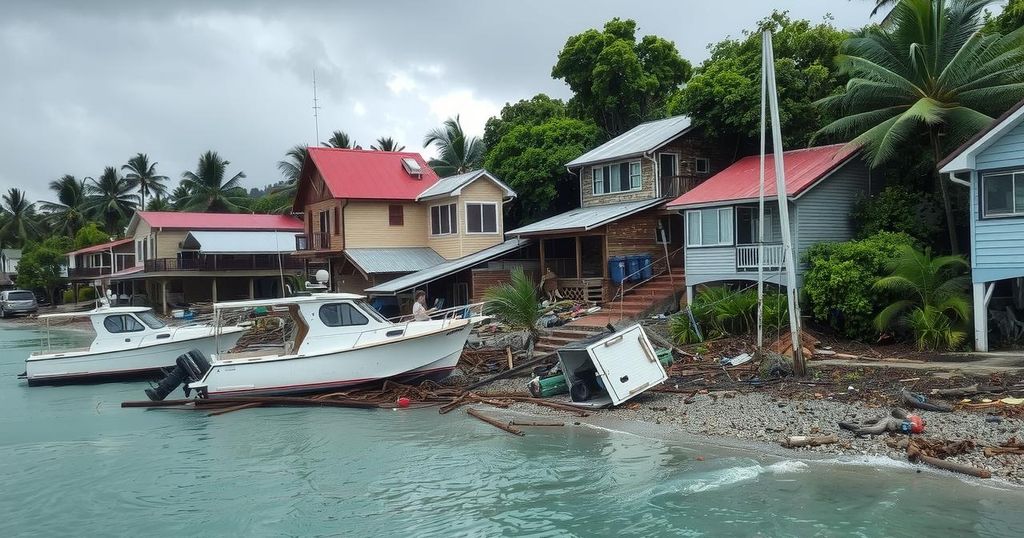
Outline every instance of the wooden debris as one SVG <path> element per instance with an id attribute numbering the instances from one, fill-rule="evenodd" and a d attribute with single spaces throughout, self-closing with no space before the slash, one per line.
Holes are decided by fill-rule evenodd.
<path id="1" fill-rule="evenodd" d="M 521 422 L 512 420 L 509 425 L 516 426 L 546 427 L 562 427 L 566 424 L 563 422 L 538 422 L 534 421 L 530 422 Z"/>
<path id="2" fill-rule="evenodd" d="M 838 436 L 834 435 L 816 436 L 790 436 L 783 440 L 781 444 L 785 447 L 790 448 L 809 446 L 818 446 L 828 444 L 832 444 L 840 442 Z"/>
<path id="3" fill-rule="evenodd" d="M 984 447 L 983 452 L 986 457 L 991 457 L 999 455 L 1005 455 L 1009 454 L 1016 455 L 1024 455 L 1024 442 L 1018 441 L 1015 437 L 1011 437 L 1010 439 L 1002 443 L 997 447 Z"/>
<path id="4" fill-rule="evenodd" d="M 935 456 L 937 455 L 957 455 L 973 449 L 974 443 L 970 441 L 946 442 L 947 441 L 930 442 L 919 439 L 912 439 L 907 447 L 908 459 L 913 462 L 920 462 L 937 468 L 980 478 L 991 478 L 991 471 L 985 469 L 948 461 Z"/>
<path id="5" fill-rule="evenodd" d="M 481 413 L 472 408 L 468 408 L 466 413 L 484 422 L 518 436 L 525 436 L 524 432 L 510 425 L 488 416 Z"/>

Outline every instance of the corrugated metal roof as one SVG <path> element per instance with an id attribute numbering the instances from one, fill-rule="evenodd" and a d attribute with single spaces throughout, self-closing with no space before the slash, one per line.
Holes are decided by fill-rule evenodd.
<path id="1" fill-rule="evenodd" d="M 461 258 L 447 261 L 438 265 L 407 275 L 392 280 L 365 290 L 367 294 L 384 295 L 391 295 L 423 285 L 465 269 L 512 252 L 529 244 L 530 239 L 513 238 L 502 243 Z"/>
<path id="2" fill-rule="evenodd" d="M 183 248 L 197 250 L 205 254 L 257 254 L 290 253 L 295 251 L 295 232 L 255 231 L 192 231 L 187 234 L 183 242 Z"/>
<path id="3" fill-rule="evenodd" d="M 514 236 L 540 235 L 561 232 L 587 231 L 655 206 L 665 202 L 660 199 L 653 199 L 634 202 L 629 202 L 584 208 L 580 208 L 545 219 L 508 232 L 507 235 Z"/>
<path id="4" fill-rule="evenodd" d="M 301 195 L 311 184 L 313 167 L 319 172 L 333 197 L 348 199 L 403 200 L 413 201 L 424 190 L 438 181 L 437 175 L 420 154 L 412 152 L 391 152 L 335 148 L 308 147 L 309 158 L 305 161 L 293 210 L 302 211 L 305 198 Z M 410 174 L 403 163 L 406 158 L 414 160 L 419 166 L 422 173 L 416 176 Z"/>
<path id="5" fill-rule="evenodd" d="M 133 234 L 135 227 L 140 219 L 149 223 L 152 228 L 199 230 L 290 230 L 301 231 L 304 227 L 303 222 L 289 215 L 265 214 L 186 212 L 170 211 L 137 211 L 133 216 L 129 229 L 129 235 Z"/>
<path id="6" fill-rule="evenodd" d="M 679 136 L 691 127 L 690 117 L 681 115 L 641 124 L 571 161 L 566 166 L 571 167 L 641 154 L 657 148 Z"/>
<path id="7" fill-rule="evenodd" d="M 105 251 L 118 246 L 133 242 L 135 240 L 131 237 L 100 244 L 87 247 L 70 252 L 66 254 L 68 256 Z"/>
<path id="8" fill-rule="evenodd" d="M 509 186 L 497 178 L 492 174 L 482 169 L 443 178 L 419 194 L 417 200 L 447 196 L 457 195 L 464 187 L 483 176 L 496 183 L 504 192 L 506 197 L 514 197 L 516 194 Z"/>
<path id="9" fill-rule="evenodd" d="M 751 199 L 759 196 L 759 177 L 760 155 L 754 155 L 743 158 L 668 204 L 669 209 L 689 206 Z M 837 144 L 783 152 L 787 196 L 796 196 L 854 156 L 859 150 L 846 144 Z M 774 155 L 768 154 L 765 158 L 765 196 L 776 196 L 774 161 Z"/>
<path id="10" fill-rule="evenodd" d="M 442 263 L 446 260 L 430 247 L 396 247 L 394 248 L 351 248 L 344 251 L 349 260 L 367 274 L 388 273 L 407 273 L 419 271 Z"/>

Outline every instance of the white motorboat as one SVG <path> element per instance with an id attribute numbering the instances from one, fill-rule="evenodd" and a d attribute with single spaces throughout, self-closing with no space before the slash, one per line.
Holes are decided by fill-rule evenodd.
<path id="1" fill-rule="evenodd" d="M 174 367 L 177 357 L 194 349 L 208 354 L 232 348 L 244 332 L 243 327 L 220 327 L 216 332 L 212 325 L 192 325 L 177 327 L 168 326 L 147 307 L 117 307 L 101 306 L 93 310 L 82 312 L 49 314 L 38 316 L 47 323 L 46 349 L 32 353 L 26 360 L 25 377 L 30 385 L 34 385 L 109 377 L 121 377 L 156 373 L 165 368 Z M 88 347 L 74 349 L 54 350 L 50 348 L 50 322 L 56 320 L 68 321 L 74 318 L 89 318 L 96 336 Z"/>
<path id="2" fill-rule="evenodd" d="M 283 315 L 293 320 L 278 349 L 214 355 L 208 364 L 203 360 L 196 360 L 178 377 L 186 380 L 186 392 L 196 391 L 200 396 L 209 398 L 239 395 L 273 395 L 330 390 L 400 376 L 416 377 L 450 371 L 458 361 L 473 325 L 479 318 L 458 317 L 454 312 L 440 319 L 394 323 L 385 319 L 359 295 L 340 293 L 321 293 L 312 295 L 266 300 L 215 304 L 215 317 L 219 322 L 229 310 L 264 309 L 268 316 Z M 160 399 L 176 387 L 173 371 L 168 383 L 162 383 L 149 397 Z"/>

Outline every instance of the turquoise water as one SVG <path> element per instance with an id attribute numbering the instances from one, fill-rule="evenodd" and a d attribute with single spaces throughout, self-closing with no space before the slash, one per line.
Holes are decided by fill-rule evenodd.
<path id="1" fill-rule="evenodd" d="M 880 468 L 824 462 L 800 462 L 680 440 L 667 440 L 584 427 L 530 428 L 526 437 L 515 437 L 459 413 L 441 416 L 435 410 L 251 409 L 212 418 L 192 411 L 120 409 L 120 401 L 143 399 L 144 382 L 29 388 L 16 378 L 29 351 L 39 343 L 36 331 L 0 325 L 0 514 L 0 536 L 518 536 L 921 536 L 1019 536 L 1024 524 L 1024 493 L 896 466 Z M 67 343 L 82 339 L 80 335 L 65 332 L 58 337 Z"/>

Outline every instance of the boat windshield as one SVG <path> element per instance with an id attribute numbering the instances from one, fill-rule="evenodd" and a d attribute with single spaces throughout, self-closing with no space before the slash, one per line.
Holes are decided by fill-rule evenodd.
<path id="1" fill-rule="evenodd" d="M 388 321 L 382 316 L 378 310 L 368 303 L 364 301 L 356 301 L 356 304 L 360 310 L 364 312 L 372 318 L 377 321 L 383 323 L 388 323 Z"/>
<path id="2" fill-rule="evenodd" d="M 152 329 L 160 329 L 166 327 L 166 324 L 161 320 L 151 311 L 144 311 L 136 313 L 136 314 L 144 323 Z"/>

